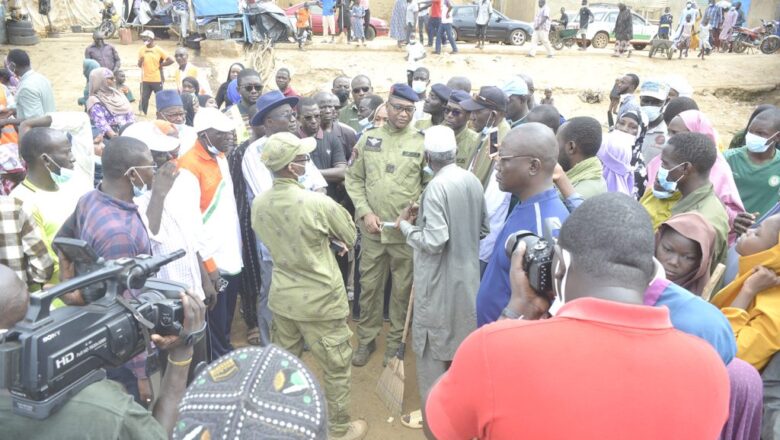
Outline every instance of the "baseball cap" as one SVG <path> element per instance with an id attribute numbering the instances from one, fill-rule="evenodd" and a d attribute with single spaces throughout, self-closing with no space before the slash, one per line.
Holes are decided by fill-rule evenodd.
<path id="1" fill-rule="evenodd" d="M 194 128 L 197 134 L 210 128 L 223 132 L 228 132 L 235 129 L 235 123 L 226 115 L 217 109 L 211 108 L 200 108 L 195 115 L 193 123 Z"/>
<path id="2" fill-rule="evenodd" d="M 653 80 L 646 80 L 642 85 L 640 89 L 640 96 L 645 96 L 657 99 L 663 101 L 667 99 L 669 93 L 669 89 L 668 85 L 659 81 Z"/>
<path id="3" fill-rule="evenodd" d="M 201 439 L 216 438 L 259 439 L 328 440 L 327 402 L 321 388 L 316 379 L 302 361 L 283 349 L 271 344 L 265 347 L 248 347 L 235 350 L 214 361 L 195 377 L 185 393 L 179 405 L 179 417 L 172 434 L 173 439 Z"/>
<path id="4" fill-rule="evenodd" d="M 460 103 L 462 108 L 467 111 L 475 111 L 488 108 L 488 109 L 505 112 L 507 105 L 507 96 L 502 90 L 494 86 L 483 86 L 480 90 L 478 94 L 467 100 Z"/>
<path id="5" fill-rule="evenodd" d="M 140 35 L 140 36 L 143 40 L 143 38 L 155 39 L 155 37 L 154 33 L 150 30 L 144 30 Z"/>
<path id="6" fill-rule="evenodd" d="M 518 76 L 513 76 L 502 85 L 501 89 L 505 94 L 508 98 L 514 95 L 524 96 L 529 94 L 528 86 L 524 79 Z"/>
<path id="7" fill-rule="evenodd" d="M 150 121 L 140 121 L 130 125 L 122 132 L 122 136 L 136 139 L 144 143 L 151 151 L 158 152 L 170 152 L 176 150 L 180 145 L 180 140 L 175 137 L 167 135 L 160 126 Z"/>
<path id="8" fill-rule="evenodd" d="M 433 126 L 425 130 L 424 149 L 429 152 L 436 153 L 455 151 L 457 147 L 457 145 L 454 133 L 452 129 L 445 126 L 440 125 L 438 126 Z"/>
<path id="9" fill-rule="evenodd" d="M 301 139 L 287 131 L 270 136 L 263 147 L 263 151 L 261 156 L 261 160 L 266 166 L 270 170 L 274 172 L 283 168 L 293 161 L 296 156 L 311 153 L 316 147 L 316 139 L 312 137 Z"/>

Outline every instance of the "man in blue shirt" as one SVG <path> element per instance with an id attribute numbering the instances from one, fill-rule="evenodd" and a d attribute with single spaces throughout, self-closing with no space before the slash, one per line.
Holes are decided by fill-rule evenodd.
<path id="1" fill-rule="evenodd" d="M 328 35 L 331 35 L 330 43 L 334 43 L 335 35 L 337 34 L 335 24 L 335 0 L 320 0 L 319 2 L 322 9 L 322 19 L 323 37 L 326 39 Z"/>
<path id="2" fill-rule="evenodd" d="M 557 236 L 559 228 L 569 214 L 553 184 L 552 177 L 558 155 L 558 145 L 555 135 L 551 129 L 539 123 L 525 123 L 511 130 L 504 139 L 495 159 L 497 173 L 496 178 L 502 191 L 509 192 L 519 199 L 519 203 L 513 209 L 496 241 L 495 246 L 482 279 L 477 296 L 477 325 L 481 326 L 497 320 L 509 300 L 511 293 L 509 279 L 510 260 L 506 254 L 504 245 L 509 235 L 520 230 L 530 231 L 539 236 L 545 236 L 545 228 L 551 228 L 550 234 Z"/>

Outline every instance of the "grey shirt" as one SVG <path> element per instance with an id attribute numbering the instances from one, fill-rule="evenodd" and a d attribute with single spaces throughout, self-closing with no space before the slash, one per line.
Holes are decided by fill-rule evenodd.
<path id="1" fill-rule="evenodd" d="M 476 329 L 476 296 L 480 281 L 479 256 L 479 240 L 489 232 L 489 225 L 482 185 L 472 173 L 452 164 L 440 169 L 427 186 L 421 197 L 421 204 L 416 226 L 405 221 L 401 222 L 401 231 L 414 251 L 414 317 L 412 325 L 412 349 L 420 356 L 428 345 L 434 359 L 447 361 L 453 359 L 456 350 L 465 337 Z"/>
<path id="2" fill-rule="evenodd" d="M 24 119 L 43 116 L 56 111 L 52 88 L 48 79 L 39 73 L 29 69 L 21 78 L 16 96 L 17 108 L 17 118 Z"/>

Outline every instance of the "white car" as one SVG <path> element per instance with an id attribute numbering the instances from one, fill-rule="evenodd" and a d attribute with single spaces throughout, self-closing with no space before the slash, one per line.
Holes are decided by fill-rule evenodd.
<path id="1" fill-rule="evenodd" d="M 614 30 L 615 24 L 619 11 L 616 6 L 610 6 L 594 5 L 590 7 L 594 17 L 593 21 L 588 26 L 586 38 L 594 48 L 606 48 L 610 42 L 615 42 Z M 637 50 L 641 50 L 647 46 L 658 31 L 658 25 L 652 24 L 643 17 L 632 11 L 633 31 L 633 38 L 631 41 L 632 46 Z M 578 10 L 574 12 L 567 12 L 569 19 L 568 29 L 579 29 L 579 19 Z"/>

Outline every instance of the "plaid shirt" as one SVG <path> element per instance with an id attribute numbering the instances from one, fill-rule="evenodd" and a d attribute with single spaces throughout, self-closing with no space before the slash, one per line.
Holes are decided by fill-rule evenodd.
<path id="1" fill-rule="evenodd" d="M 97 189 L 89 192 L 82 196 L 77 205 L 73 215 L 61 229 L 58 235 L 83 240 L 92 247 L 98 256 L 111 260 L 126 257 L 135 257 L 142 254 L 151 255 L 151 246 L 148 234 L 135 204 L 116 199 Z M 143 352 L 125 364 L 139 378 L 147 378 L 145 370 L 146 353 Z M 122 294 L 127 298 L 133 296 L 133 291 L 126 291 Z"/>
<path id="2" fill-rule="evenodd" d="M 35 284 L 45 284 L 53 274 L 54 264 L 48 253 L 46 246 L 32 220 L 22 208 L 22 202 L 15 198 L 7 196 L 0 196 L 0 263 L 9 267 L 29 286 Z"/>
<path id="3" fill-rule="evenodd" d="M 722 10 L 719 6 L 715 5 L 710 5 L 706 10 L 705 15 L 712 29 L 719 29 L 723 21 L 723 15 Z"/>

